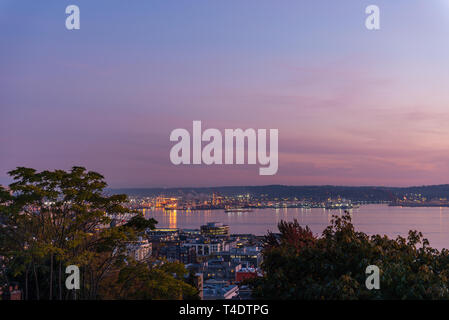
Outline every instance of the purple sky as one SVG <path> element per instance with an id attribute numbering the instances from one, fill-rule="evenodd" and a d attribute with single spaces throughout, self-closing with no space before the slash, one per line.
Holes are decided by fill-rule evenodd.
<path id="1" fill-rule="evenodd" d="M 0 0 L 0 183 L 8 183 L 7 171 L 21 165 L 40 169 L 69 168 L 76 164 L 103 173 L 111 187 L 243 185 L 284 184 L 392 185 L 396 186 L 449 183 L 449 0 L 300 1 L 231 0 L 223 1 L 196 0 L 106 1 L 48 1 Z M 169 161 L 170 132 L 177 127 L 191 130 L 192 120 L 201 120 L 205 128 L 279 128 L 279 170 L 276 176 L 258 176 L 258 166 L 174 166 Z M 375 3 L 381 8 L 381 31 L 372 32 L 364 28 L 365 6 Z M 81 11 L 81 30 L 69 31 L 65 29 L 65 7 L 70 4 L 78 4 Z"/>

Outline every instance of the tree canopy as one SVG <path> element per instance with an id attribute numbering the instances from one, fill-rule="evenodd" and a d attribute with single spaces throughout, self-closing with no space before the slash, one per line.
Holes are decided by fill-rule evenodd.
<path id="1" fill-rule="evenodd" d="M 296 220 L 292 222 L 280 221 L 279 226 L 279 234 L 269 233 L 265 238 L 263 253 L 263 277 L 252 281 L 253 297 L 265 299 L 312 299 L 316 300 L 359 299 L 449 299 L 449 251 L 444 248 L 441 252 L 429 246 L 429 242 L 418 231 L 410 231 L 407 238 L 401 237 L 394 239 L 379 235 L 369 236 L 365 233 L 356 231 L 352 223 L 350 213 L 340 216 L 334 216 L 332 222 L 323 232 L 321 237 L 314 236 L 310 230 L 301 226 Z M 380 289 L 368 290 L 365 284 L 367 276 L 365 272 L 368 265 L 377 265 L 380 270 Z"/>
<path id="2" fill-rule="evenodd" d="M 142 214 L 130 211 L 126 206 L 127 195 L 105 195 L 106 182 L 101 174 L 78 167 L 74 167 L 69 171 L 59 170 L 38 172 L 34 169 L 21 167 L 9 172 L 14 181 L 7 189 L 0 186 L 0 281 L 8 285 L 18 283 L 24 294 L 24 299 L 96 299 L 107 298 L 112 299 L 139 298 L 131 294 L 132 282 L 149 275 L 158 274 L 179 289 L 169 291 L 161 281 L 155 283 L 139 281 L 140 287 L 151 286 L 154 290 L 147 290 L 144 299 L 180 298 L 184 296 L 184 291 L 193 296 L 194 289 L 186 284 L 181 277 L 176 278 L 168 271 L 170 264 L 160 266 L 154 265 L 151 261 L 137 262 L 127 255 L 127 244 L 145 235 L 146 229 L 154 229 L 157 222 L 153 219 L 145 219 Z M 70 293 L 65 286 L 65 268 L 68 264 L 80 267 L 82 285 L 80 289 Z M 111 283 L 111 278 L 119 283 L 124 276 L 119 279 L 113 277 L 117 274 L 125 274 L 130 270 L 136 271 L 138 277 L 126 280 L 127 285 L 117 296 L 104 290 L 104 283 Z M 130 213 L 135 215 L 125 224 L 121 225 L 110 224 L 114 217 Z M 178 272 L 187 274 L 185 269 Z"/>

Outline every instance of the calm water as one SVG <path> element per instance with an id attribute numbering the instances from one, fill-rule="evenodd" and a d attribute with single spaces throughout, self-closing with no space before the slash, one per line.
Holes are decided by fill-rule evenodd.
<path id="1" fill-rule="evenodd" d="M 333 215 L 344 214 L 338 210 L 310 209 L 257 209 L 252 212 L 236 213 L 226 213 L 221 210 L 187 212 L 183 211 L 145 210 L 145 216 L 154 217 L 158 222 L 158 227 L 185 228 L 197 228 L 208 222 L 222 222 L 229 225 L 232 233 L 250 233 L 260 235 L 266 234 L 267 230 L 277 231 L 277 224 L 281 219 L 290 221 L 296 218 L 302 226 L 308 225 L 314 233 L 319 234 L 328 226 Z M 385 234 L 390 237 L 395 237 L 399 235 L 406 236 L 409 229 L 420 230 L 425 237 L 429 239 L 431 246 L 440 249 L 449 247 L 449 208 L 412 208 L 390 207 L 386 205 L 367 205 L 351 211 L 353 222 L 357 230 L 370 234 Z"/>

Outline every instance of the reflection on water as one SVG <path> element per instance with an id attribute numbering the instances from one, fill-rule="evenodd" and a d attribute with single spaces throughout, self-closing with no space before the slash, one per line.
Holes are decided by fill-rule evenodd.
<path id="1" fill-rule="evenodd" d="M 251 233 L 259 235 L 266 234 L 267 230 L 277 231 L 277 223 L 281 220 L 290 220 L 297 219 L 301 225 L 308 225 L 315 234 L 321 234 L 325 227 L 329 225 L 333 215 L 342 215 L 344 211 L 336 210 L 327 210 L 320 208 L 307 209 L 295 208 L 283 209 L 257 209 L 251 212 L 230 212 L 226 213 L 222 210 L 194 211 L 166 211 L 162 209 L 144 210 L 146 217 L 154 217 L 158 222 L 158 227 L 182 228 L 197 228 L 208 222 L 218 221 L 230 225 L 231 233 Z M 449 247 L 449 208 L 411 208 L 391 207 L 384 205 L 367 205 L 350 211 L 356 229 L 371 234 L 385 234 L 390 237 L 395 237 L 399 235 L 406 236 L 409 230 L 419 230 L 429 239 L 431 246 L 441 249 Z"/>
<path id="2" fill-rule="evenodd" d="M 169 228 L 177 228 L 177 210 L 170 210 L 172 211 L 168 211 L 169 219 Z"/>

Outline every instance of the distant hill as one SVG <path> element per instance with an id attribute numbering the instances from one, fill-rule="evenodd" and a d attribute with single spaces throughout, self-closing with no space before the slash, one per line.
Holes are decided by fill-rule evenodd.
<path id="1" fill-rule="evenodd" d="M 109 192 L 113 194 L 123 193 L 132 196 L 155 196 L 159 195 L 176 196 L 188 196 L 205 195 L 214 193 L 226 196 L 232 196 L 246 194 L 259 197 L 265 195 L 270 198 L 306 198 L 319 201 L 329 198 L 334 198 L 338 196 L 358 201 L 388 201 L 407 194 L 420 194 L 428 198 L 449 198 L 449 184 L 443 185 L 418 186 L 410 187 L 387 187 L 365 186 L 358 187 L 340 186 L 290 186 L 278 185 L 256 186 L 237 186 L 215 187 L 193 188 L 134 188 L 108 189 Z"/>

